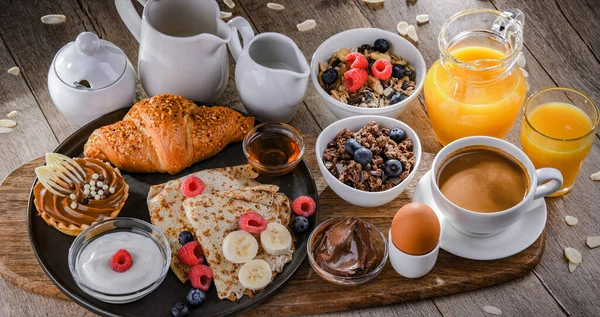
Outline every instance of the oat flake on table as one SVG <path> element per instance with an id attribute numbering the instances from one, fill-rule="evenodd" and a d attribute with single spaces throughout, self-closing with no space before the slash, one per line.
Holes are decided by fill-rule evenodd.
<path id="1" fill-rule="evenodd" d="M 65 15 L 57 14 L 49 14 L 51 15 L 46 15 L 42 17 L 41 18 L 41 22 L 45 24 L 57 24 L 62 23 L 66 21 L 66 17 Z"/>
<path id="2" fill-rule="evenodd" d="M 487 306 L 483 306 L 483 309 L 486 313 L 494 315 L 502 315 L 502 311 L 498 308 L 494 306 L 486 305 Z"/>
<path id="3" fill-rule="evenodd" d="M 270 9 L 277 11 L 281 11 L 285 9 L 286 8 L 282 5 L 277 3 L 269 2 L 268 4 L 267 2 L 267 7 Z"/>
<path id="4" fill-rule="evenodd" d="M 226 20 L 231 18 L 232 16 L 232 12 L 220 11 L 220 17 L 222 20 Z"/>
<path id="5" fill-rule="evenodd" d="M 234 4 L 233 0 L 223 0 L 224 4 L 231 9 L 233 9 L 235 6 L 235 2 Z"/>
<path id="6" fill-rule="evenodd" d="M 12 67 L 6 71 L 10 74 L 16 76 L 20 74 L 20 70 L 19 68 L 15 66 L 16 67 Z"/>
<path id="7" fill-rule="evenodd" d="M 315 20 L 313 19 L 309 19 L 297 25 L 298 30 L 302 32 L 311 30 L 315 28 L 316 26 L 317 25 Z"/>

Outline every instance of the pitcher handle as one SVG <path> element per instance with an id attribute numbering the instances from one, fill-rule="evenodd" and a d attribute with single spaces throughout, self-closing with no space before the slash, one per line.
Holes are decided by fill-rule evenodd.
<path id="1" fill-rule="evenodd" d="M 231 30 L 231 39 L 228 45 L 233 58 L 236 62 L 243 49 L 250 41 L 255 35 L 253 31 L 251 26 L 247 20 L 242 17 L 235 17 L 227 23 Z M 242 36 L 243 46 L 238 35 L 238 30 Z"/>
<path id="2" fill-rule="evenodd" d="M 115 0 L 115 5 L 118 12 L 121 18 L 129 30 L 137 41 L 140 42 L 141 32 L 141 19 L 133 5 L 132 0 Z M 137 0 L 143 6 L 145 6 L 148 0 Z"/>
<path id="3" fill-rule="evenodd" d="M 539 185 L 535 188 L 534 200 L 540 198 L 553 194 L 561 188 L 563 184 L 563 178 L 561 173 L 559 170 L 552 168 L 542 168 L 537 170 L 536 171 Z"/>

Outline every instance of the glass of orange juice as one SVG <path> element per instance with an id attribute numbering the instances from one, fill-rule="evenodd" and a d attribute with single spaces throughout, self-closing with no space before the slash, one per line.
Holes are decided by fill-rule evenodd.
<path id="1" fill-rule="evenodd" d="M 569 192 L 574 184 L 582 164 L 590 149 L 595 138 L 595 132 L 600 121 L 600 111 L 597 105 L 584 94 L 576 90 L 558 87 L 544 89 L 532 95 L 526 102 L 524 108 L 524 120 L 522 121 L 521 140 L 523 150 L 533 162 L 536 168 L 552 167 L 561 171 L 564 181 L 563 188 L 550 197 L 555 197 L 563 195 Z"/>
<path id="2" fill-rule="evenodd" d="M 443 145 L 467 136 L 482 135 L 504 138 L 512 127 L 521 110 L 526 97 L 527 88 L 525 78 L 516 63 L 523 45 L 523 29 L 524 17 L 522 12 L 516 9 L 503 12 L 487 9 L 475 9 L 460 12 L 450 18 L 443 26 L 438 39 L 438 44 L 440 51 L 440 59 L 431 66 L 424 81 L 424 95 L 427 112 L 437 139 Z"/>

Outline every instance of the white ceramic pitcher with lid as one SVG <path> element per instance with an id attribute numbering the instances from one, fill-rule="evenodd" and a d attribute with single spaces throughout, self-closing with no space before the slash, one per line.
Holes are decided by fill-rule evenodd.
<path id="1" fill-rule="evenodd" d="M 165 93 L 177 94 L 192 100 L 210 102 L 219 98 L 226 86 L 229 74 L 229 67 L 226 45 L 231 37 L 231 31 L 225 22 L 221 20 L 217 3 L 213 0 L 138 0 L 144 7 L 141 19 L 133 6 L 131 0 L 115 0 L 117 10 L 129 30 L 140 43 L 138 69 L 143 87 L 149 96 Z"/>

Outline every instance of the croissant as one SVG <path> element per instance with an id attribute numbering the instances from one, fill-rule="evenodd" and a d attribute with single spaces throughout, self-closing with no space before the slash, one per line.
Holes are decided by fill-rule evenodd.
<path id="1" fill-rule="evenodd" d="M 180 96 L 164 94 L 141 100 L 132 107 L 122 121 L 97 129 L 92 133 L 84 147 L 84 156 L 110 162 L 122 170 L 132 172 L 157 172 L 175 174 L 180 172 L 194 163 L 214 156 L 230 143 L 241 141 L 254 125 L 254 117 L 246 117 L 232 109 L 221 106 L 208 107 L 195 105 L 195 103 Z"/>

